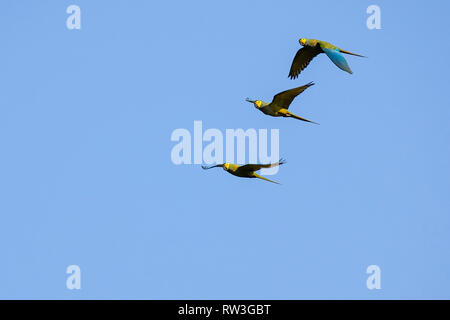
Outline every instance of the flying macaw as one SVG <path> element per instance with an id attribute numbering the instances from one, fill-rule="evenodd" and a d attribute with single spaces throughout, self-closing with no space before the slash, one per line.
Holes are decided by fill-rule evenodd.
<path id="1" fill-rule="evenodd" d="M 248 98 L 245 100 L 254 104 L 254 106 L 265 114 L 275 117 L 292 117 L 296 119 L 316 124 L 318 124 L 314 122 L 298 116 L 288 111 L 289 106 L 295 98 L 297 96 L 309 87 L 315 84 L 311 82 L 303 86 L 284 91 L 274 96 L 271 103 L 264 102 L 260 100 L 253 101 Z"/>
<path id="2" fill-rule="evenodd" d="M 264 168 L 269 168 L 281 165 L 285 163 L 285 160 L 281 159 L 277 162 L 272 164 L 253 164 L 239 165 L 228 163 L 220 164 L 212 166 L 201 166 L 205 170 L 217 167 L 222 167 L 226 171 L 231 174 L 235 176 L 246 178 L 257 178 L 265 180 L 274 183 L 279 184 L 279 183 L 268 179 L 259 175 L 254 172 Z"/>
<path id="3" fill-rule="evenodd" d="M 305 69 L 314 57 L 321 53 L 325 53 L 337 67 L 351 74 L 353 73 L 350 68 L 347 62 L 341 53 L 362 57 L 364 56 L 347 51 L 344 50 L 327 42 L 319 40 L 313 39 L 307 39 L 303 38 L 298 41 L 303 47 L 299 49 L 294 58 L 291 66 L 289 74 L 289 78 L 293 79 L 297 78 L 301 71 Z"/>

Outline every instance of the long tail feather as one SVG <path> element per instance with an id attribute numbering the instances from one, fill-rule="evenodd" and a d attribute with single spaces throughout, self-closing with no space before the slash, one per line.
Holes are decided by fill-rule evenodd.
<path id="1" fill-rule="evenodd" d="M 314 122 L 309 120 L 296 115 L 290 112 L 286 113 L 291 117 L 295 118 L 296 119 L 311 123 L 319 125 L 318 123 Z"/>
<path id="2" fill-rule="evenodd" d="M 277 184 L 281 184 L 277 182 L 276 182 L 261 176 L 255 173 L 253 173 L 253 176 L 257 178 L 271 182 Z"/>
<path id="3" fill-rule="evenodd" d="M 344 50 L 340 49 L 338 50 L 341 52 L 347 54 L 356 56 L 361 57 L 367 58 L 366 57 L 366 56 L 361 55 Z"/>

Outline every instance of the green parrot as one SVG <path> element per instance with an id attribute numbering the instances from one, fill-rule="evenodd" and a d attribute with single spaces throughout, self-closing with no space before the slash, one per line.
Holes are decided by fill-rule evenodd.
<path id="1" fill-rule="evenodd" d="M 278 162 L 271 164 L 254 164 L 238 165 L 230 163 L 219 164 L 212 166 L 201 166 L 205 170 L 217 167 L 222 167 L 226 171 L 231 174 L 235 176 L 246 178 L 257 178 L 268 181 L 274 183 L 279 184 L 279 183 L 268 179 L 259 175 L 254 172 L 264 168 L 269 168 L 281 165 L 287 162 L 281 158 Z"/>
<path id="2" fill-rule="evenodd" d="M 311 82 L 307 84 L 296 88 L 295 88 L 281 92 L 274 96 L 271 103 L 264 102 L 260 100 L 251 100 L 247 97 L 246 101 L 253 103 L 256 108 L 265 114 L 275 117 L 291 117 L 300 120 L 316 124 L 318 124 L 314 122 L 298 116 L 288 111 L 289 106 L 295 98 L 297 96 L 309 87 L 315 84 Z"/>
<path id="3" fill-rule="evenodd" d="M 364 56 L 347 51 L 344 50 L 327 42 L 319 40 L 313 39 L 307 39 L 303 38 L 298 41 L 303 47 L 299 49 L 294 58 L 290 69 L 289 76 L 290 79 L 296 79 L 301 72 L 301 71 L 305 69 L 314 57 L 321 53 L 325 53 L 336 66 L 345 71 L 351 74 L 353 73 L 345 59 L 341 53 L 362 57 Z"/>

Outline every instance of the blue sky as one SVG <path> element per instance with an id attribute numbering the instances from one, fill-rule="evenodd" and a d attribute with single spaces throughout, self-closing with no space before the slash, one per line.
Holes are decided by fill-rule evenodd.
<path id="1" fill-rule="evenodd" d="M 0 115 L 0 298 L 55 299 L 413 299 L 450 298 L 450 197 L 449 109 L 447 18 L 450 6 L 447 2 L 367 1 L 158 1 L 7 1 L 0 3 L 1 76 Z M 172 130 L 184 127 L 192 132 L 194 120 L 202 120 L 204 128 L 280 129 L 280 154 L 288 161 L 273 178 L 283 184 L 279 186 L 255 179 L 239 179 L 219 170 L 202 171 L 199 165 L 174 165 L 170 159 Z M 301 37 L 324 39 L 345 49 L 365 55 L 368 59 L 348 56 L 353 76 L 339 70 L 324 56 L 317 57 L 296 81 L 286 78 Z M 292 104 L 290 111 L 322 124 L 317 126 L 293 120 L 267 117 L 243 100 L 248 97 L 270 100 L 275 93 L 312 81 L 317 83 Z M 367 290 L 365 269 L 373 263 L 381 267 L 381 290 Z M 81 290 L 66 289 L 66 267 L 75 264 L 81 266 Z M 67 7 L 73 3 L 81 7 L 81 30 L 66 29 Z M 366 8 L 372 4 L 380 5 L 382 30 L 368 30 Z"/>

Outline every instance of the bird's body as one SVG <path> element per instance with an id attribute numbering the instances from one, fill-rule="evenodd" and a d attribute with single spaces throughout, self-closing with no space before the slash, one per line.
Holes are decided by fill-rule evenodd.
<path id="1" fill-rule="evenodd" d="M 284 91 L 275 95 L 271 103 L 268 103 L 261 100 L 251 100 L 247 98 L 246 101 L 253 103 L 256 108 L 265 114 L 270 116 L 277 117 L 290 117 L 307 122 L 316 123 L 314 122 L 298 116 L 290 112 L 288 109 L 290 105 L 295 98 L 297 96 L 309 87 L 315 84 L 311 82 L 303 86 Z"/>
<path id="2" fill-rule="evenodd" d="M 293 60 L 289 74 L 289 78 L 293 79 L 297 78 L 300 73 L 305 69 L 314 57 L 321 53 L 325 53 L 336 66 L 345 71 L 351 74 L 353 73 L 350 68 L 342 53 L 361 57 L 365 57 L 364 56 L 347 51 L 340 48 L 328 42 L 314 39 L 307 39 L 303 38 L 298 41 L 303 47 L 299 49 Z"/>
<path id="3" fill-rule="evenodd" d="M 238 177 L 247 178 L 257 178 L 268 181 L 274 183 L 279 184 L 279 183 L 268 179 L 259 175 L 255 172 L 263 168 L 268 168 L 284 164 L 285 162 L 282 158 L 278 162 L 271 164 L 253 164 L 239 165 L 230 163 L 226 163 L 212 166 L 208 167 L 209 166 L 202 166 L 203 169 L 209 169 L 217 167 L 222 167 L 226 171 L 231 174 Z"/>

